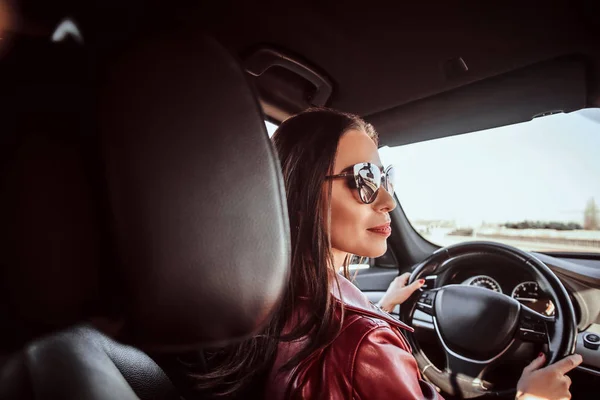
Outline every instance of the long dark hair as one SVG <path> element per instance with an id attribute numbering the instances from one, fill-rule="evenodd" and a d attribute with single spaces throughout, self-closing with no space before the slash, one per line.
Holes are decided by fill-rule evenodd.
<path id="1" fill-rule="evenodd" d="M 270 322 L 260 334 L 245 341 L 214 352 L 208 362 L 208 371 L 191 374 L 197 390 L 208 390 L 212 393 L 229 394 L 237 392 L 271 368 L 279 341 L 291 341 L 307 336 L 307 341 L 303 348 L 281 368 L 291 370 L 300 362 L 326 346 L 336 337 L 342 322 L 335 314 L 334 299 L 330 293 L 331 285 L 338 284 L 335 271 L 331 268 L 333 260 L 329 235 L 329 214 L 332 182 L 325 179 L 332 172 L 339 140 L 347 130 L 355 129 L 364 131 L 377 143 L 377 136 L 372 126 L 354 115 L 323 108 L 308 110 L 286 120 L 279 126 L 272 139 L 280 160 L 284 179 L 291 230 L 292 252 L 291 274 L 283 300 Z M 311 313 L 289 332 L 282 333 L 285 324 L 292 316 L 300 297 Z M 343 270 L 347 276 L 348 259 Z"/>

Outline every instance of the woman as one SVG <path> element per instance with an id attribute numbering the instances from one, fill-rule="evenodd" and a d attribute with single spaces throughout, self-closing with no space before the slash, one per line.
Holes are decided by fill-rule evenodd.
<path id="1" fill-rule="evenodd" d="M 422 380 L 415 360 L 401 331 L 410 328 L 381 310 L 389 310 L 406 299 L 422 282 L 406 287 L 406 275 L 395 280 L 380 303 L 380 308 L 373 306 L 361 292 L 348 280 L 347 267 L 351 255 L 379 257 L 387 250 L 387 238 L 391 233 L 389 213 L 395 208 L 391 170 L 383 170 L 377 149 L 377 136 L 372 126 L 355 116 L 326 109 L 313 109 L 284 121 L 274 135 L 273 140 L 282 165 L 291 228 L 292 254 L 291 276 L 282 304 L 262 334 L 217 354 L 211 372 L 194 374 L 197 387 L 228 392 L 242 389 L 250 382 L 257 383 L 262 373 L 267 376 L 264 386 L 264 398 L 272 400 L 293 398 L 314 399 L 383 399 L 388 398 L 417 399 L 440 398 L 434 387 Z M 542 398 L 569 398 L 569 378 L 563 375 L 580 362 L 580 356 L 573 356 L 549 367 L 541 368 L 545 360 L 542 354 L 525 369 L 517 387 L 521 399 L 532 393 Z M 336 272 L 344 268 L 346 279 Z"/>

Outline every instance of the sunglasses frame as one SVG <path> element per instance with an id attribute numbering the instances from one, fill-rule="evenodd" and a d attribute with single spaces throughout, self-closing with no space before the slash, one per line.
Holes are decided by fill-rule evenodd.
<path id="1" fill-rule="evenodd" d="M 350 167 L 346 168 L 346 170 L 352 170 L 352 172 L 343 172 L 339 174 L 326 176 L 327 179 L 348 178 L 355 178 L 348 181 L 352 183 L 351 188 L 358 190 L 360 200 L 365 204 L 372 204 L 376 199 L 379 193 L 379 191 L 382 187 L 393 196 L 393 189 L 391 193 L 389 187 L 393 187 L 393 183 L 390 182 L 389 173 L 393 168 L 393 164 L 384 169 L 372 163 L 358 163 Z M 360 179 L 363 178 L 359 176 L 358 172 L 365 167 L 369 168 L 376 167 L 381 173 L 381 181 L 377 183 L 378 185 L 377 189 L 374 193 L 370 202 L 363 198 Z"/>

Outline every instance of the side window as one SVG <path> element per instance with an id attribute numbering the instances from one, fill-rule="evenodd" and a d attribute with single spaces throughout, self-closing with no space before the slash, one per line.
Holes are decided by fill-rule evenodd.
<path id="1" fill-rule="evenodd" d="M 370 259 L 367 257 L 362 257 L 354 255 L 353 255 L 350 260 L 349 266 L 348 268 L 349 272 L 357 272 L 360 270 L 366 269 L 370 268 Z M 342 275 L 344 271 L 344 267 L 340 267 L 338 272 Z"/>
<path id="2" fill-rule="evenodd" d="M 272 136 L 278 127 L 278 126 L 268 121 L 265 121 L 265 126 L 266 126 L 269 138 L 272 137 Z"/>
<path id="3" fill-rule="evenodd" d="M 350 261 L 349 268 L 349 270 L 354 271 L 352 270 L 367 269 L 370 267 L 370 259 L 367 257 L 362 257 L 354 255 L 353 255 Z"/>

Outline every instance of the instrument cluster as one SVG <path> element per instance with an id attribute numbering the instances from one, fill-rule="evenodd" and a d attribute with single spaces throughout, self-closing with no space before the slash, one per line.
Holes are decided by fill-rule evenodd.
<path id="1" fill-rule="evenodd" d="M 477 275 L 468 278 L 461 283 L 465 285 L 477 286 L 508 295 L 515 299 L 525 306 L 539 313 L 549 316 L 555 315 L 555 307 L 550 297 L 541 290 L 538 283 L 534 281 L 524 281 L 517 284 L 510 293 L 505 293 L 497 280 L 487 275 Z"/>

